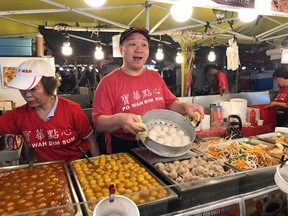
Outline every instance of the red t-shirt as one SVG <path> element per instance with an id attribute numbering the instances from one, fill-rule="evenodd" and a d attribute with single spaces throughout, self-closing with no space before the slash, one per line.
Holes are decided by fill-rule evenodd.
<path id="1" fill-rule="evenodd" d="M 284 86 L 286 87 L 281 87 L 277 93 L 276 94 L 273 100 L 273 101 L 277 102 L 288 103 L 288 86 Z"/>
<path id="2" fill-rule="evenodd" d="M 102 78 L 95 92 L 92 113 L 93 122 L 97 121 L 98 116 L 103 114 L 106 115 L 112 115 L 118 113 L 133 113 L 141 116 L 148 111 L 156 109 L 164 109 L 170 106 L 177 98 L 168 88 L 161 76 L 155 71 L 144 69 L 142 74 L 138 76 L 132 76 L 125 74 L 121 69 L 117 69 Z M 123 133 L 123 131 L 119 131 L 112 134 L 124 140 L 135 140 L 135 136 L 131 134 Z"/>
<path id="3" fill-rule="evenodd" d="M 225 89 L 224 93 L 229 93 L 229 90 L 227 78 L 224 72 L 220 71 L 216 74 L 216 83 L 214 89 L 215 92 L 219 92 L 219 89 L 222 87 L 226 88 Z"/>
<path id="4" fill-rule="evenodd" d="M 72 160 L 78 159 L 82 157 L 82 153 L 75 147 L 80 145 L 86 153 L 88 150 L 88 145 L 81 138 L 87 138 L 93 131 L 88 119 L 78 104 L 69 100 L 59 97 L 58 98 L 58 103 L 54 115 L 46 122 L 41 119 L 35 110 L 35 109 L 26 104 L 10 111 L 0 117 L 0 134 L 19 134 L 23 136 L 27 145 L 35 149 L 35 158 L 39 161 L 46 161 L 65 160 L 67 164 Z"/>

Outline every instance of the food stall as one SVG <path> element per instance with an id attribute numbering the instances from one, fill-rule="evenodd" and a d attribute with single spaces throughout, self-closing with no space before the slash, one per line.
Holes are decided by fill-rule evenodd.
<path id="1" fill-rule="evenodd" d="M 139 143 L 139 148 L 133 149 L 131 153 L 104 155 L 74 161 L 67 165 L 61 162 L 49 163 L 34 163 L 34 165 L 13 164 L 0 168 L 0 215 L 82 215 L 93 216 L 93 210 L 99 201 L 105 197 L 115 194 L 125 195 L 136 203 L 142 216 L 177 215 L 287 215 L 287 195 L 277 188 L 273 179 L 277 166 L 280 162 L 280 154 L 287 154 L 284 147 L 278 147 L 275 143 L 275 139 L 288 136 L 284 133 L 273 133 L 275 128 L 275 122 L 269 122 L 265 119 L 263 125 L 254 125 L 250 122 L 248 108 L 258 109 L 255 119 L 262 120 L 261 109 L 252 106 L 267 104 L 270 100 L 270 95 L 268 91 L 262 92 L 244 92 L 232 94 L 183 97 L 178 99 L 199 104 L 205 107 L 205 113 L 211 117 L 212 122 L 209 121 L 209 129 L 199 129 L 196 133 L 196 138 L 186 153 L 176 157 L 164 157 L 156 154 Z M 151 28 L 152 32 L 159 35 L 166 33 L 177 39 L 182 34 L 181 30 L 188 30 L 193 29 L 195 33 L 187 31 L 183 34 L 187 40 L 194 38 L 198 39 L 198 32 L 205 32 L 201 36 L 208 47 L 213 46 L 213 40 L 219 35 L 222 43 L 227 42 L 233 36 L 237 36 L 239 40 L 254 42 L 257 35 L 259 41 L 265 41 L 271 30 L 276 29 L 286 28 L 286 24 L 280 25 L 281 21 L 267 18 L 272 24 L 278 24 L 261 33 L 256 31 L 256 23 L 253 29 L 257 32 L 249 36 L 238 32 L 245 27 L 237 22 L 238 18 L 234 17 L 226 23 L 227 29 L 218 26 L 219 22 L 224 25 L 222 18 L 217 20 L 203 21 L 199 17 L 189 20 L 197 22 L 174 29 L 179 24 L 169 19 L 166 21 L 175 25 L 164 30 Z M 71 12 L 83 15 L 84 19 L 82 23 L 75 20 L 76 26 L 72 27 L 71 17 L 75 17 L 74 14 L 63 20 L 71 25 L 66 24 L 64 30 L 87 31 L 95 32 L 94 24 L 96 19 L 115 25 L 121 29 L 108 29 L 118 31 L 130 26 L 115 22 L 113 18 L 119 18 L 119 14 L 124 14 L 122 7 L 110 7 L 119 11 L 108 13 L 110 17 L 88 14 L 79 2 L 69 6 L 49 0 L 39 2 L 38 8 L 47 8 L 39 14 L 46 18 L 39 26 L 46 22 L 47 26 L 41 28 L 42 34 L 48 29 L 62 29 L 61 25 L 50 26 L 47 16 L 54 17 L 49 14 L 60 11 Z M 245 110 L 240 112 L 231 110 L 240 106 L 233 106 L 227 114 L 242 116 L 242 131 L 244 139 L 235 141 L 229 140 L 227 146 L 241 149 L 239 157 L 230 157 L 225 161 L 216 157 L 226 153 L 225 149 L 209 151 L 203 147 L 209 144 L 209 139 L 224 146 L 227 123 L 221 118 L 220 124 L 214 124 L 211 111 L 211 105 L 221 106 L 222 110 L 233 98 L 246 102 Z M 128 8 L 134 11 L 137 6 L 144 6 L 147 11 L 156 2 L 156 8 L 164 9 L 165 15 L 168 9 L 162 6 L 170 1 L 146 1 L 138 5 L 133 5 Z M 83 104 L 86 113 L 91 121 L 91 108 L 87 108 L 91 103 L 91 97 L 85 94 L 76 96 L 66 95 L 68 99 L 86 98 Z M 1 99 L 10 99 L 15 97 L 15 91 L 7 89 L 1 89 Z M 19 157 L 19 153 L 5 144 L 5 149 L 0 152 L 0 158 L 2 154 L 13 153 Z M 215 8 L 223 10 L 223 4 L 213 5 L 221 0 L 206 4 L 207 9 Z M 87 17 L 93 18 L 93 26 L 89 28 L 83 27 Z M 8 15 L 17 16 L 10 6 L 5 5 L 7 13 L 2 16 Z M 189 71 L 183 80 L 182 87 L 191 81 Z M 245 154 L 253 151 L 261 154 L 251 158 Z M 101 38 L 102 31 L 108 30 L 99 26 L 97 37 Z M 23 102 L 18 91 L 17 96 L 17 106 Z M 22 16 L 31 15 L 29 10 L 21 11 Z M 9 17 L 2 26 L 8 26 L 7 22 L 17 20 Z M 232 5 L 227 13 L 232 16 L 234 12 Z M 159 16 L 164 15 L 162 11 L 153 16 L 154 20 Z M 164 20 L 162 16 L 156 26 L 160 26 L 168 16 Z M 220 30 L 216 32 L 207 32 L 211 27 Z M 80 39 L 78 35 L 70 35 L 70 39 Z M 207 11 L 200 8 L 199 14 L 205 15 Z M 34 29 L 36 24 L 26 23 L 30 28 Z M 254 0 L 257 6 L 262 5 L 260 0 Z M 115 191 L 110 191 L 110 185 L 115 185 Z M 250 162 L 253 166 L 248 166 L 245 161 Z M 191 49 L 199 49 L 195 44 Z M 213 9 L 213 17 L 217 15 Z M 88 43 L 89 48 L 95 49 Z M 59 46 L 55 51 L 60 52 Z M 47 40 L 47 45 L 52 42 Z M 270 16 L 270 12 L 264 15 Z M 196 42 L 190 41 L 190 45 Z M 174 30 L 175 34 L 169 33 Z M 277 38 L 274 34 L 272 39 Z"/>
<path id="2" fill-rule="evenodd" d="M 84 159 L 74 161 L 62 170 L 57 172 L 65 173 L 70 203 L 64 203 L 56 206 L 39 203 L 39 209 L 34 206 L 29 207 L 27 211 L 36 215 L 47 215 L 56 209 L 67 215 L 93 215 L 93 210 L 99 201 L 104 197 L 109 196 L 108 182 L 115 184 L 115 194 L 123 194 L 135 202 L 139 209 L 141 216 L 150 215 L 185 215 L 212 214 L 219 215 L 226 213 L 232 215 L 252 215 L 256 212 L 265 212 L 269 203 L 274 202 L 280 206 L 275 211 L 287 214 L 287 199 L 286 194 L 279 190 L 275 184 L 274 177 L 276 167 L 280 162 L 280 154 L 271 156 L 265 155 L 266 159 L 271 161 L 265 162 L 254 168 L 241 169 L 231 161 L 224 162 L 213 155 L 208 156 L 204 146 L 217 139 L 223 147 L 226 141 L 231 144 L 232 140 L 223 141 L 222 133 L 214 134 L 215 130 L 211 126 L 210 130 L 196 132 L 197 137 L 194 141 L 190 150 L 183 155 L 176 157 L 166 157 L 160 156 L 149 150 L 142 144 L 130 153 L 106 155 L 90 158 L 90 162 Z M 246 151 L 254 146 L 261 145 L 275 146 L 275 139 L 288 137 L 285 133 L 267 133 L 275 130 L 265 124 L 258 129 L 254 134 L 235 141 L 236 145 L 245 145 Z M 0 168 L 0 184 L 5 188 L 9 187 L 5 179 L 9 178 L 9 184 L 19 180 L 9 177 L 14 173 L 23 172 L 22 176 L 26 175 L 24 170 L 31 173 L 31 167 L 27 164 L 25 165 L 11 166 Z M 237 98 L 241 97 L 257 104 L 266 103 L 269 99 L 269 93 L 265 92 L 251 93 L 246 92 L 230 96 Z M 193 179 L 185 181 L 179 180 L 184 174 L 170 173 L 169 167 L 178 164 L 178 171 L 186 167 L 188 162 L 190 167 L 201 166 L 199 170 L 194 168 Z M 9 196 L 5 193 L 1 192 L 0 210 L 7 213 L 7 206 L 11 206 L 11 214 L 15 202 L 29 203 L 13 196 Z M 55 165 L 48 163 L 35 163 L 33 170 L 40 169 L 39 173 L 31 174 L 30 180 L 36 182 L 32 184 L 39 185 L 36 190 L 42 191 L 41 187 L 46 185 L 42 180 L 32 177 Z M 225 99 L 220 96 L 213 96 L 213 100 L 209 101 L 209 97 L 203 96 L 179 99 L 183 100 L 202 101 L 206 111 L 210 110 L 208 104 Z M 34 196 L 41 196 L 38 192 L 34 192 Z M 52 174 L 57 182 L 57 174 Z M 17 188 L 10 188 L 17 193 Z M 246 126 L 248 131 L 252 126 Z M 67 192 L 59 191 L 62 195 Z M 214 172 L 219 169 L 219 174 Z M 67 205 L 73 207 L 67 209 Z M 168 168 L 165 172 L 163 167 Z M 47 192 L 46 196 L 51 195 Z M 209 135 L 202 136 L 205 133 Z"/>

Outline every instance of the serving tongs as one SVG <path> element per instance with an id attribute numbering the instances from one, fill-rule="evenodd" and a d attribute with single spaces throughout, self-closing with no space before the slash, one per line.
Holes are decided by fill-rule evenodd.
<path id="1" fill-rule="evenodd" d="M 34 162 L 35 149 L 30 147 L 28 149 L 28 154 L 29 168 L 33 168 Z"/>
<path id="2" fill-rule="evenodd" d="M 288 159 L 285 159 L 285 155 L 282 155 L 280 162 L 280 168 L 281 168 L 285 165 L 288 160 Z"/>
<path id="3" fill-rule="evenodd" d="M 77 148 L 80 152 L 81 150 L 81 152 L 88 162 L 90 164 L 95 168 L 98 169 L 96 168 L 100 168 L 99 167 L 95 165 L 84 151 L 81 146 L 77 146 Z"/>

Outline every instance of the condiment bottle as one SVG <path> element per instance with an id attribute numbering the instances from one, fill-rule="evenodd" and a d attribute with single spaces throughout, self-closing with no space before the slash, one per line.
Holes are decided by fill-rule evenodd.
<path id="1" fill-rule="evenodd" d="M 254 109 L 253 108 L 250 112 L 250 122 L 252 126 L 256 125 L 256 113 Z"/>

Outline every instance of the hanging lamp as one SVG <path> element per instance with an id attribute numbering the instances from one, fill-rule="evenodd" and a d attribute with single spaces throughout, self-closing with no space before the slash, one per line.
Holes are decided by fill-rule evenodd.
<path id="1" fill-rule="evenodd" d="M 72 47 L 70 45 L 70 39 L 68 35 L 66 34 L 65 33 L 64 40 L 62 48 L 62 54 L 66 56 L 68 56 L 72 54 Z"/>

